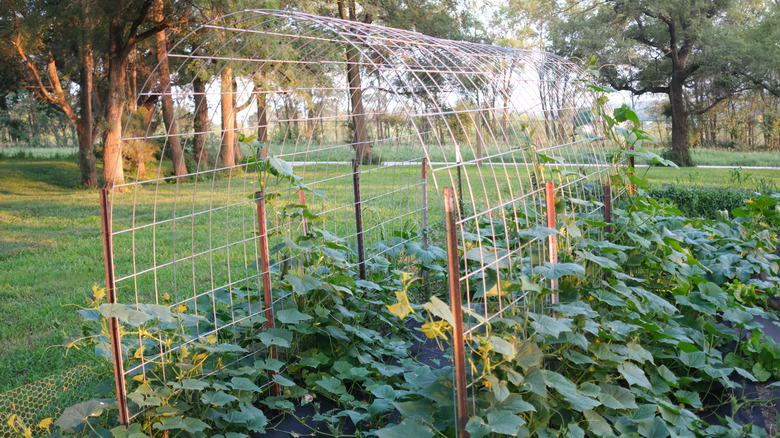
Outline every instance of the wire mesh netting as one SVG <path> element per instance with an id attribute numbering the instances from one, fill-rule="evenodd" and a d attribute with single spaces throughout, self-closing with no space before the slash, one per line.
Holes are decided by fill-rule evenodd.
<path id="1" fill-rule="evenodd" d="M 399 249 L 410 242 L 445 244 L 443 188 L 454 187 L 459 268 L 457 279 L 463 290 L 463 305 L 477 319 L 467 320 L 463 333 L 467 340 L 504 312 L 527 305 L 527 293 L 501 294 L 502 277 L 514 280 L 550 260 L 548 235 L 527 231 L 548 227 L 544 188 L 552 182 L 561 220 L 600 209 L 604 190 L 619 163 L 609 161 L 592 94 L 581 79 L 585 73 L 569 61 L 547 53 L 443 40 L 412 32 L 294 12 L 254 10 L 221 17 L 188 34 L 167 53 L 171 86 L 160 66 L 141 87 L 135 109 L 128 118 L 122 146 L 127 166 L 133 169 L 126 182 L 116 181 L 110 204 L 112 254 L 117 302 L 135 305 L 160 305 L 195 315 L 180 343 L 151 348 L 139 330 L 137 346 L 124 353 L 135 360 L 123 370 L 131 378 L 150 371 L 167 353 L 215 335 L 226 340 L 267 317 L 267 329 L 294 289 L 278 280 L 300 258 L 316 252 L 312 246 L 289 252 L 295 236 L 315 233 L 327 242 L 319 250 L 349 247 L 352 251 L 341 262 L 360 271 L 390 268 L 398 259 Z M 249 346 L 244 357 L 264 356 L 270 352 Z M 479 380 L 479 371 L 473 366 L 468 385 Z M 167 158 L 175 157 L 175 176 Z"/>
<path id="2" fill-rule="evenodd" d="M 40 426 L 42 421 L 49 419 L 55 420 L 69 406 L 88 400 L 94 396 L 94 390 L 95 382 L 110 378 L 110 370 L 103 366 L 97 366 L 93 364 L 85 364 L 70 369 L 66 371 L 17 388 L 0 393 L 0 413 L 5 421 L 0 422 L 0 437 L 12 437 L 21 436 L 19 432 L 13 430 L 8 420 L 14 415 L 16 426 L 23 425 L 30 428 L 35 436 L 46 435 L 46 428 Z"/>

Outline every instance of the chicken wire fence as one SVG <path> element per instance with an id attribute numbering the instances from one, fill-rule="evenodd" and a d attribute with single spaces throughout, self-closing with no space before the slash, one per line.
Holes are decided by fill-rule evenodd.
<path id="1" fill-rule="evenodd" d="M 101 364 L 83 364 L 34 382 L 0 393 L 0 414 L 4 421 L 0 422 L 0 437 L 18 437 L 25 426 L 42 433 L 46 428 L 39 426 L 51 420 L 55 419 L 69 406 L 86 401 L 94 396 L 94 382 L 109 379 L 111 375 L 110 369 Z"/>
<path id="2" fill-rule="evenodd" d="M 327 250 L 341 247 L 351 249 L 342 261 L 364 279 L 366 270 L 383 270 L 395 264 L 399 248 L 409 243 L 448 246 L 450 303 L 459 324 L 453 331 L 459 419 L 468 417 L 467 395 L 481 375 L 474 367 L 465 368 L 471 338 L 493 318 L 528 305 L 528 292 L 501 294 L 501 279 L 518 280 L 522 273 L 555 261 L 556 236 L 538 230 L 563 226 L 557 222 L 609 206 L 609 182 L 622 162 L 611 162 L 593 96 L 582 80 L 584 72 L 573 63 L 548 53 L 437 39 L 414 32 L 294 12 L 251 10 L 228 15 L 202 25 L 175 44 L 138 92 L 139 97 L 127 119 L 120 156 L 133 171 L 102 196 L 109 301 L 154 313 L 160 306 L 194 316 L 180 342 L 150 348 L 139 329 L 135 348 L 122 347 L 116 318 L 112 318 L 112 346 L 122 422 L 130 420 L 124 392 L 125 381 L 149 373 L 169 353 L 213 336 L 227 340 L 258 320 L 273 329 L 274 313 L 285 307 L 292 289 L 280 286 L 279 274 L 316 248 L 303 248 L 294 255 L 286 250 L 295 236 L 317 234 Z M 277 352 L 257 347 L 235 358 L 275 356 Z M 173 176 L 168 157 L 174 157 Z M 272 379 L 264 386 L 274 391 Z"/>

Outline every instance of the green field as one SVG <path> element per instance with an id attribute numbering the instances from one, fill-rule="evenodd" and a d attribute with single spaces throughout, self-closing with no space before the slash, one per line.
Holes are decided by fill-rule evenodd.
<path id="1" fill-rule="evenodd" d="M 65 358 L 60 347 L 66 334 L 79 326 L 77 307 L 90 287 L 104 282 L 98 191 L 78 188 L 78 168 L 73 160 L 7 159 L 0 161 L 0 317 L 0 392 L 42 378 L 75 365 L 86 358 L 78 353 Z M 367 203 L 365 217 L 368 243 L 385 238 L 394 231 L 419 220 L 418 216 L 403 217 L 394 222 L 388 220 L 402 211 L 419 209 L 421 199 L 418 187 L 399 188 L 398 181 L 414 181 L 420 170 L 414 167 L 397 167 L 369 172 L 364 178 L 364 199 L 376 199 Z M 773 170 L 742 170 L 737 179 L 729 169 L 677 169 L 653 167 L 636 169 L 641 176 L 645 171 L 651 184 L 686 184 L 747 189 L 760 180 L 780 185 L 780 172 Z M 231 204 L 227 198 L 210 195 L 210 182 L 199 181 L 200 189 L 194 197 L 191 183 L 183 184 L 174 192 L 175 185 L 162 186 L 158 192 L 149 187 L 135 194 L 136 205 L 151 205 L 156 192 L 158 211 L 137 211 L 137 218 L 172 218 L 174 200 L 180 215 L 211 203 Z M 177 230 L 177 243 L 156 240 L 157 247 L 170 247 L 180 254 L 199 252 L 211 223 L 219 223 L 240 233 L 254 232 L 247 228 L 247 219 L 254 211 L 244 206 L 225 210 L 222 217 L 215 213 L 206 220 L 187 218 Z M 464 198 L 469 199 L 472 191 L 476 204 L 481 196 L 507 196 L 510 190 L 505 175 L 508 170 L 499 166 L 485 166 L 468 170 L 470 184 L 464 187 Z M 322 200 L 307 199 L 315 212 L 342 207 L 351 196 L 351 178 L 341 177 L 316 187 L 327 192 Z M 161 283 L 191 284 L 194 274 L 199 282 L 208 276 L 206 261 L 194 257 L 191 271 L 175 273 L 160 271 Z M 331 212 L 322 227 L 343 236 L 355 232 L 350 226 L 353 210 L 341 208 Z M 321 166 L 296 170 L 308 181 L 322 179 L 326 173 L 344 174 L 344 165 Z M 153 235 L 136 234 L 137 263 L 149 263 L 148 252 Z M 227 263 L 235 273 L 244 270 L 247 256 L 238 251 L 210 263 Z M 431 227 L 440 229 L 441 213 L 432 182 L 429 189 Z M 215 192 L 223 193 L 228 179 L 213 181 Z M 126 265 L 133 255 L 117 250 L 117 260 Z M 132 191 L 116 197 L 115 203 L 128 205 Z M 252 178 L 241 175 L 229 181 L 251 184 Z M 126 248 L 129 243 L 119 240 L 114 244 Z M 160 237 L 166 234 L 165 226 L 160 226 Z M 150 291 L 143 299 L 156 299 Z M 384 196 L 385 192 L 394 190 L 396 194 Z M 118 212 L 117 223 L 125 221 Z M 480 184 L 479 173 L 486 179 Z M 217 283 L 225 278 L 213 278 Z"/>

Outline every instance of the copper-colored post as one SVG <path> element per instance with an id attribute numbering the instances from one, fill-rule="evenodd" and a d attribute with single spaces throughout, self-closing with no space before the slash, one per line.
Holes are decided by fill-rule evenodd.
<path id="1" fill-rule="evenodd" d="M 427 192 L 427 159 L 425 156 L 422 160 L 421 169 L 422 193 L 422 230 L 423 246 L 427 251 L 429 243 L 428 205 Z M 423 268 L 423 287 L 425 296 L 430 296 L 429 275 L 429 271 Z"/>
<path id="2" fill-rule="evenodd" d="M 635 169 L 635 157 L 630 155 L 629 159 L 630 175 L 634 175 Z M 635 195 L 636 193 L 636 187 L 633 183 L 629 183 L 629 190 L 631 195 Z"/>
<path id="3" fill-rule="evenodd" d="M 117 395 L 117 402 L 120 424 L 127 426 L 130 422 L 126 396 L 127 396 L 124 372 L 119 323 L 116 317 L 110 317 L 109 321 L 111 349 Z M 109 200 L 109 189 L 103 187 L 100 191 L 101 220 L 104 251 L 104 258 L 107 298 L 108 303 L 113 304 L 117 302 L 114 272 L 112 234 Z"/>
<path id="4" fill-rule="evenodd" d="M 363 229 L 362 208 L 360 182 L 359 163 L 357 159 L 352 159 L 353 173 L 353 182 L 354 200 L 356 227 L 357 245 L 359 268 L 359 275 L 361 280 L 367 280 L 366 272 L 365 255 Z"/>
<path id="5" fill-rule="evenodd" d="M 606 235 L 611 234 L 611 213 L 612 201 L 611 186 L 606 184 L 603 188 L 604 192 L 604 221 L 608 224 L 604 229 Z M 605 236 L 605 240 L 609 240 L 608 236 Z"/>
<path id="6" fill-rule="evenodd" d="M 301 205 L 305 206 L 305 195 L 303 189 L 300 188 L 298 189 L 299 201 Z M 308 235 L 308 225 L 307 221 L 305 217 L 302 217 L 302 223 L 303 231 L 304 235 Z"/>
<path id="7" fill-rule="evenodd" d="M 555 202 L 554 191 L 554 186 L 552 182 L 546 182 L 545 187 L 546 210 L 547 222 L 547 227 L 555 230 L 557 229 L 556 220 Z M 548 238 L 548 261 L 551 263 L 558 263 L 557 250 L 557 235 L 551 234 Z M 558 294 L 554 292 L 551 296 L 551 303 L 554 304 L 558 303 Z M 558 280 L 551 280 L 551 289 L 555 291 L 558 289 Z"/>
<path id="8" fill-rule="evenodd" d="M 456 377 L 456 389 L 457 419 L 459 436 L 468 438 L 469 434 L 465 429 L 468 419 L 468 402 L 466 380 L 465 355 L 465 347 L 463 331 L 462 308 L 462 297 L 460 283 L 460 275 L 456 226 L 458 215 L 454 190 L 450 187 L 445 187 L 443 193 L 444 197 L 446 236 L 446 243 L 450 299 L 454 325 L 452 329 L 453 343 L 453 355 Z"/>
<path id="9" fill-rule="evenodd" d="M 257 211 L 258 225 L 259 234 L 258 239 L 261 267 L 261 275 L 266 322 L 266 328 L 271 329 L 275 327 L 273 307 L 273 300 L 271 288 L 270 269 L 270 258 L 268 242 L 264 191 L 259 191 L 255 193 L 255 199 Z M 274 382 L 272 386 L 272 393 L 276 396 L 281 396 L 281 391 L 280 386 Z M 271 346 L 269 353 L 274 360 L 278 358 L 276 346 Z M 276 373 L 272 371 L 270 375 L 271 379 Z"/>

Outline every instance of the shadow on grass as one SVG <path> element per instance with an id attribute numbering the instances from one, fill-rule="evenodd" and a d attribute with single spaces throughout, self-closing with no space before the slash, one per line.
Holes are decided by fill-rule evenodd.
<path id="1" fill-rule="evenodd" d="M 0 194 L 7 194 L 37 196 L 39 194 L 23 193 L 13 189 L 39 185 L 43 183 L 57 188 L 68 189 L 81 188 L 80 175 L 77 163 L 59 160 L 6 159 L 8 160 L 0 160 L 0 172 L 6 175 L 5 179 L 7 185 L 0 190 Z"/>

